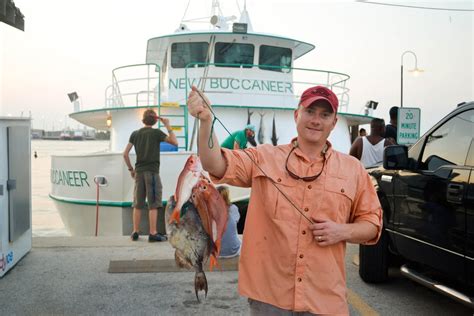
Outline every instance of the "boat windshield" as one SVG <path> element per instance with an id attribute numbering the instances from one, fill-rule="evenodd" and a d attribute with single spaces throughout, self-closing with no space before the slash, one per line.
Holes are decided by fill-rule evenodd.
<path id="1" fill-rule="evenodd" d="M 272 46 L 265 45 L 261 45 L 259 51 L 260 51 L 259 56 L 259 68 L 261 69 L 273 71 L 282 72 L 285 67 L 291 68 L 292 54 L 291 49 L 287 48 Z M 261 65 L 276 66 L 274 67 L 266 67 Z"/>
<path id="2" fill-rule="evenodd" d="M 239 65 L 250 65 L 254 64 L 254 45 L 250 44 L 246 44 L 231 42 L 218 42 L 215 46 L 215 63 L 219 66 L 218 64 L 230 64 L 232 65 L 227 65 L 224 67 L 239 67 Z M 245 68 L 251 68 L 251 66 L 242 66 Z"/>
<path id="3" fill-rule="evenodd" d="M 205 63 L 208 51 L 209 44 L 206 42 L 187 42 L 185 43 L 173 43 L 171 47 L 171 66 L 174 68 L 184 68 L 190 63 Z M 204 67 L 201 64 L 200 67 Z"/>

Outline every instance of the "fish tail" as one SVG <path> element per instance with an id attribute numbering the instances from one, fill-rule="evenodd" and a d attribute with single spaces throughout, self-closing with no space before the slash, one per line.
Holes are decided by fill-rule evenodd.
<path id="1" fill-rule="evenodd" d="M 175 222 L 179 224 L 180 220 L 180 213 L 178 209 L 176 208 L 175 208 L 170 216 L 169 223 L 170 224 L 174 222 Z"/>
<path id="2" fill-rule="evenodd" d="M 197 271 L 195 275 L 195 292 L 198 302 L 200 302 L 198 294 L 198 292 L 204 290 L 205 292 L 205 297 L 207 297 L 208 290 L 208 286 L 207 279 L 204 272 L 202 271 Z"/>

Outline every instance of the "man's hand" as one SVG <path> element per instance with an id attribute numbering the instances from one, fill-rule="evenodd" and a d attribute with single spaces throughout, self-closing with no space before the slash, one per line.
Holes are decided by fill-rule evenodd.
<path id="1" fill-rule="evenodd" d="M 189 113 L 193 116 L 203 121 L 210 121 L 212 118 L 212 114 L 208 106 L 210 106 L 210 102 L 207 97 L 194 86 L 192 86 L 192 90 L 189 95 L 187 103 Z M 205 100 L 204 102 L 203 97 Z M 207 106 L 206 104 L 207 101 Z"/>
<path id="2" fill-rule="evenodd" d="M 330 220 L 315 220 L 315 223 L 310 225 L 309 227 L 312 231 L 315 240 L 319 246 L 329 246 L 337 243 L 343 241 L 348 240 L 350 237 L 349 226 L 346 224 L 339 224 L 334 222 Z"/>
<path id="3" fill-rule="evenodd" d="M 169 120 L 170 119 L 165 118 L 160 116 L 159 119 L 167 129 L 170 129 Z"/>
<path id="4" fill-rule="evenodd" d="M 131 177 L 134 179 L 135 179 L 135 176 L 136 174 L 134 169 L 130 170 Z"/>

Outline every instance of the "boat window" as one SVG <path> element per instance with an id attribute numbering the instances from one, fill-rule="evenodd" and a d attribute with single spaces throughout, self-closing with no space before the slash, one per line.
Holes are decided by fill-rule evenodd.
<path id="1" fill-rule="evenodd" d="M 292 50 L 288 48 L 279 47 L 263 45 L 260 46 L 259 61 L 259 68 L 266 70 L 282 72 L 289 72 L 290 70 L 284 68 L 290 68 L 292 60 Z M 262 65 L 274 66 L 272 67 L 266 67 Z"/>
<path id="2" fill-rule="evenodd" d="M 215 48 L 215 64 L 233 64 L 231 65 L 215 65 L 221 67 L 240 67 L 241 64 L 251 65 L 253 64 L 254 52 L 254 45 L 250 44 L 235 43 L 235 42 L 220 42 L 216 43 Z M 242 66 L 245 68 L 251 68 L 251 66 Z"/>
<path id="3" fill-rule="evenodd" d="M 208 51 L 209 44 L 206 42 L 187 42 L 185 43 L 173 43 L 171 47 L 171 66 L 174 68 L 184 68 L 190 63 L 205 63 Z M 199 65 L 199 67 L 203 67 L 205 65 Z"/>

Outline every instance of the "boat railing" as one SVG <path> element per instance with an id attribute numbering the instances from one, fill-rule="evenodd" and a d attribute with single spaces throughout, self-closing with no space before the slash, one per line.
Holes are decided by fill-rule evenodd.
<path id="1" fill-rule="evenodd" d="M 130 107 L 157 107 L 158 115 L 169 118 L 178 138 L 180 150 L 190 148 L 188 130 L 189 125 L 186 104 L 190 88 L 193 84 L 202 89 L 215 101 L 215 106 L 239 107 L 258 107 L 270 109 L 294 109 L 303 91 L 314 85 L 322 85 L 332 89 L 339 99 L 341 112 L 348 112 L 349 90 L 346 85 L 350 78 L 348 74 L 324 70 L 270 65 L 215 63 L 190 63 L 183 70 L 172 73 L 169 69 L 166 74 L 162 74 L 158 64 L 140 64 L 118 67 L 112 71 L 112 84 L 105 90 L 105 108 Z M 245 89 L 243 82 L 249 82 L 252 80 L 266 89 Z M 172 89 L 173 74 L 184 80 L 183 85 Z M 214 87 L 217 81 L 227 81 L 227 89 Z M 237 81 L 242 82 L 240 88 L 235 89 L 229 86 Z M 161 103 L 162 98 L 165 102 Z"/>
<path id="2" fill-rule="evenodd" d="M 250 100 L 254 96 L 283 97 L 284 104 L 288 104 L 288 97 L 293 104 L 297 104 L 302 92 L 311 86 L 322 85 L 331 89 L 338 96 L 340 111 L 347 112 L 349 101 L 349 89 L 346 85 L 351 76 L 343 73 L 325 70 L 282 66 L 267 65 L 247 64 L 211 63 L 190 63 L 185 68 L 185 77 L 186 87 L 184 100 L 187 100 L 187 96 L 190 88 L 189 82 L 195 82 L 199 83 L 200 88 L 204 88 L 205 92 L 210 95 L 215 94 L 232 94 L 241 100 Z M 274 70 L 275 78 L 276 76 L 292 87 L 283 92 L 275 94 L 275 91 L 259 91 L 236 89 L 230 90 L 215 89 L 208 83 L 215 79 L 238 80 L 247 79 L 252 68 L 260 68 L 268 71 L 270 69 Z M 262 73 L 261 77 L 259 75 L 252 76 L 253 79 L 269 80 L 268 72 Z M 227 67 L 226 75 L 222 76 L 222 67 Z M 250 103 L 248 104 L 240 104 L 240 106 L 256 106 Z M 231 69 L 238 69 L 230 73 Z M 205 77 L 202 74 L 208 73 Z M 198 76 L 200 80 L 195 80 Z M 275 105 L 277 108 L 280 104 Z"/>
<path id="3" fill-rule="evenodd" d="M 184 69 L 185 84 L 184 95 L 174 100 L 181 104 L 185 103 L 192 82 L 199 83 L 197 88 L 204 88 L 205 92 L 209 94 L 223 95 L 227 94 L 233 95 L 234 99 L 241 101 L 236 106 L 256 106 L 252 101 L 253 97 L 266 97 L 269 103 L 268 107 L 278 108 L 286 105 L 294 106 L 297 102 L 302 92 L 310 86 L 323 85 L 333 90 L 338 97 L 340 104 L 340 111 L 347 112 L 349 101 L 349 89 L 346 85 L 351 76 L 343 73 L 325 70 L 282 66 L 249 64 L 211 63 L 189 63 Z M 105 107 L 157 106 L 161 104 L 162 92 L 170 91 L 169 82 L 162 82 L 160 65 L 155 64 L 135 64 L 116 68 L 112 72 L 112 84 L 105 89 Z M 284 92 L 273 89 L 259 91 L 239 89 L 214 89 L 210 83 L 214 80 L 245 80 L 249 78 L 249 71 L 256 68 L 263 69 L 265 72 L 252 72 L 251 80 L 272 80 L 276 78 L 287 85 Z M 270 104 L 275 101 L 274 107 Z M 226 66 L 226 72 L 222 71 Z"/>
<path id="4" fill-rule="evenodd" d="M 105 95 L 105 107 L 126 107 L 147 105 L 147 106 L 160 104 L 161 86 L 161 73 L 159 65 L 155 64 L 136 64 L 134 65 L 129 65 L 116 68 L 112 71 L 112 84 L 106 88 Z"/>

